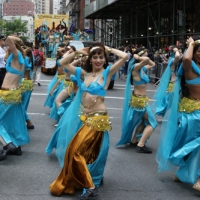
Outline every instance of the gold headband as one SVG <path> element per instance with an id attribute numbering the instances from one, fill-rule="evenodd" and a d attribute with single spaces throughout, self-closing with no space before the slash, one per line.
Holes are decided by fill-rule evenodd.
<path id="1" fill-rule="evenodd" d="M 146 51 L 147 50 L 143 50 L 138 53 L 139 56 L 143 55 Z"/>
<path id="2" fill-rule="evenodd" d="M 90 52 L 92 52 L 94 50 L 99 48 L 102 49 L 100 46 L 96 46 L 92 48 L 91 47 Z"/>

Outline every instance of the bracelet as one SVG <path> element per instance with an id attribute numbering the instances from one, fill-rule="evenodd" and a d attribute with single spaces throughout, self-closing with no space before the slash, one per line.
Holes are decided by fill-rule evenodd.
<path id="1" fill-rule="evenodd" d="M 195 46 L 195 42 L 190 42 L 189 46 L 193 46 L 194 47 Z"/>
<path id="2" fill-rule="evenodd" d="M 108 48 L 108 53 L 111 53 L 112 49 L 113 48 Z"/>

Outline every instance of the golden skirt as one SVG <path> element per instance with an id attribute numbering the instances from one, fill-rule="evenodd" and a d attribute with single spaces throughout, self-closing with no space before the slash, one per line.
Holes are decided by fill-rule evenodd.
<path id="1" fill-rule="evenodd" d="M 5 104 L 17 104 L 21 103 L 22 96 L 21 95 L 21 91 L 18 87 L 18 89 L 4 89 L 0 90 L 0 102 L 4 103 Z"/>
<path id="2" fill-rule="evenodd" d="M 104 131 L 97 131 L 93 130 L 89 125 L 84 124 L 79 130 L 74 137 L 70 143 L 67 149 L 65 156 L 64 162 L 64 166 L 55 181 L 50 185 L 50 189 L 51 193 L 56 194 L 54 195 L 60 196 L 62 193 L 73 194 L 76 188 L 82 189 L 85 188 L 89 188 L 94 186 L 90 173 L 88 169 L 87 164 L 91 164 L 95 161 L 98 156 L 101 147 L 103 136 Z"/>

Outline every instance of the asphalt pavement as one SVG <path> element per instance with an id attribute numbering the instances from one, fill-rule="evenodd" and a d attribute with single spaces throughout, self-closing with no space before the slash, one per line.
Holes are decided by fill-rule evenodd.
<path id="1" fill-rule="evenodd" d="M 153 150 L 153 154 L 142 154 L 136 153 L 134 148 L 132 148 L 127 145 L 116 149 L 115 145 L 121 137 L 121 121 L 125 83 L 126 80 L 116 77 L 114 89 L 108 90 L 105 102 L 108 108 L 108 112 L 112 122 L 112 130 L 110 133 L 110 147 L 104 174 L 104 183 L 99 189 L 99 195 L 98 200 L 196 200 L 200 198 L 200 193 L 194 190 L 190 184 L 173 182 L 174 173 L 158 173 L 157 165 L 155 158 L 158 145 L 160 126 L 162 118 L 158 118 L 158 126 L 148 141 L 147 145 Z M 42 74 L 41 81 L 41 86 L 35 85 L 28 110 L 28 113 L 35 127 L 35 130 L 29 130 L 30 138 L 30 143 L 22 147 L 23 154 L 20 156 L 8 156 L 6 160 L 0 162 L 0 200 L 49 200 L 64 199 L 75 200 L 82 192 L 78 191 L 73 195 L 64 195 L 57 197 L 50 194 L 49 190 L 49 186 L 55 179 L 60 171 L 60 167 L 54 152 L 50 156 L 45 153 L 45 149 L 55 129 L 54 125 L 57 123 L 54 120 L 49 118 L 49 108 L 43 106 L 46 96 L 47 85 L 53 77 L 48 75 Z M 147 94 L 151 100 L 156 88 L 150 82 Z"/>

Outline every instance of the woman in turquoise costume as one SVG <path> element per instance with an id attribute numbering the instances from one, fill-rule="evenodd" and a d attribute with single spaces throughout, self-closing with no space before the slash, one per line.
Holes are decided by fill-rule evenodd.
<path id="1" fill-rule="evenodd" d="M 46 56 L 48 53 L 48 47 L 47 42 L 49 33 L 47 32 L 49 32 L 48 28 L 46 24 L 42 24 L 39 29 L 40 31 L 40 43 L 43 48 L 43 53 L 44 51 Z"/>
<path id="2" fill-rule="evenodd" d="M 53 102 L 50 113 L 50 116 L 49 117 L 54 119 L 58 122 L 60 118 L 60 117 L 57 112 L 58 112 L 57 105 L 56 106 L 56 101 L 55 101 L 57 97 L 63 90 L 64 89 L 71 85 L 73 85 L 73 83 L 70 79 L 70 72 L 64 68 L 63 67 L 64 75 L 64 79 L 60 80 L 58 80 L 56 84 L 54 86 L 52 90 L 53 92 L 50 92 Z M 67 55 L 67 54 L 75 51 L 76 50 L 74 46 L 70 46 L 70 48 L 69 46 L 65 55 Z M 62 51 L 62 47 L 61 49 L 58 49 L 58 52 Z M 54 88 L 54 91 L 53 90 Z"/>
<path id="3" fill-rule="evenodd" d="M 54 48 L 54 39 L 55 41 L 53 30 L 50 30 L 49 33 L 47 41 L 48 47 L 48 52 L 47 57 L 49 58 L 53 58 L 53 55 L 52 55 Z"/>
<path id="4" fill-rule="evenodd" d="M 54 133 L 51 138 L 46 148 L 46 152 L 47 154 L 51 154 L 54 148 L 56 151 L 56 155 L 60 164 L 61 169 L 62 168 L 64 164 L 64 159 L 66 150 L 69 143 L 76 132 L 80 127 L 81 126 L 81 122 L 78 117 L 79 116 L 76 116 L 78 123 L 70 130 L 67 128 L 70 126 L 71 120 L 69 120 L 69 118 L 71 119 L 72 118 L 72 114 L 74 107 L 70 105 L 74 102 L 74 100 L 77 90 L 77 81 L 75 76 L 71 75 L 70 77 L 73 84 L 71 84 L 67 87 L 58 95 L 56 104 L 58 108 L 58 114 L 61 118 Z M 65 100 L 62 104 L 61 102 L 65 97 Z"/>
<path id="5" fill-rule="evenodd" d="M 50 109 L 52 106 L 54 101 L 54 97 L 53 99 L 52 95 L 54 91 L 57 87 L 60 81 L 63 81 L 65 78 L 65 74 L 63 68 L 57 65 L 58 61 L 61 59 L 65 52 L 63 51 L 57 51 L 57 58 L 56 62 L 57 72 L 54 77 L 48 85 L 47 88 L 47 97 L 44 104 L 45 108 L 47 105 Z M 65 46 L 64 44 L 60 44 L 59 47 L 60 49 L 64 47 Z"/>
<path id="6" fill-rule="evenodd" d="M 59 196 L 63 193 L 74 194 L 75 188 L 86 188 L 85 193 L 78 198 L 79 200 L 83 199 L 87 199 L 98 195 L 98 190 L 94 183 L 93 176 L 98 178 L 101 182 L 108 152 L 109 144 L 108 130 L 111 130 L 111 125 L 104 102 L 104 98 L 112 76 L 116 73 L 126 60 L 128 56 L 124 52 L 104 46 L 100 42 L 91 47 L 82 49 L 72 53 L 60 60 L 60 64 L 68 70 L 68 71 L 76 76 L 79 89 L 77 93 L 74 101 L 71 105 L 82 105 L 77 107 L 72 111 L 73 115 L 68 119 L 72 122 L 70 125 L 72 129 L 77 127 L 77 116 L 80 115 L 80 119 L 82 122 L 82 126 L 74 136 L 68 146 L 65 156 L 64 165 L 58 177 L 50 186 L 50 191 L 54 194 Z M 78 54 L 89 55 L 83 69 L 67 64 Z M 108 61 L 106 53 L 111 53 L 116 54 L 119 58 L 119 60 L 111 66 L 108 66 Z M 70 106 L 66 112 L 70 109 Z M 65 117 L 63 116 L 61 120 Z"/>
<path id="7" fill-rule="evenodd" d="M 64 164 L 64 159 L 66 150 L 69 143 L 77 131 L 81 126 L 81 121 L 78 116 L 79 115 L 75 115 L 74 120 L 72 120 L 71 121 L 73 112 L 72 111 L 78 107 L 80 106 L 75 103 L 74 102 L 72 107 L 71 104 L 74 100 L 77 90 L 78 90 L 77 81 L 76 77 L 72 74 L 70 76 L 70 80 L 71 80 L 73 84 L 71 84 L 60 92 L 56 99 L 56 105 L 58 109 L 58 110 L 57 114 L 61 117 L 62 117 L 59 122 L 57 127 L 46 148 L 46 152 L 47 154 L 51 154 L 54 148 L 56 151 L 56 155 L 60 164 L 61 169 L 62 168 Z M 83 61 L 81 64 L 79 60 L 75 60 L 70 64 L 76 66 L 76 64 L 80 64 L 80 66 L 83 66 Z M 77 121 L 77 125 L 75 123 L 73 129 L 69 129 L 71 122 L 72 121 Z"/>
<path id="8" fill-rule="evenodd" d="M 149 100 L 146 95 L 146 91 L 147 83 L 149 82 L 149 78 L 145 72 L 149 69 L 155 66 L 155 63 L 148 58 L 146 49 L 140 48 L 136 50 L 134 55 L 132 59 L 129 63 L 129 70 L 126 83 L 125 97 L 123 109 L 122 120 L 122 133 L 120 141 L 116 145 L 116 146 L 125 144 L 130 143 L 130 146 L 135 147 L 137 152 L 142 153 L 153 153 L 150 149 L 146 147 L 145 143 L 152 133 L 155 128 L 156 128 L 157 124 L 156 120 L 148 102 Z M 134 91 L 131 90 L 131 84 L 135 85 L 134 86 Z M 133 132 L 136 127 L 136 129 L 133 136 Z"/>
<path id="9" fill-rule="evenodd" d="M 32 79 L 33 75 L 33 58 L 31 48 L 26 48 L 25 51 L 26 55 L 25 60 L 25 69 L 24 78 L 23 78 L 20 86 L 22 93 L 22 104 L 24 108 L 25 112 L 27 127 L 29 129 L 34 129 L 34 126 L 31 121 L 29 115 L 28 117 L 27 111 L 30 100 L 30 99 L 33 89 L 34 84 Z"/>
<path id="10" fill-rule="evenodd" d="M 162 124 L 160 135 L 160 140 L 158 149 L 156 159 L 158 166 L 159 171 L 172 171 L 176 172 L 175 181 L 179 181 L 187 183 L 193 184 L 193 188 L 200 191 L 200 162 L 199 158 L 200 154 L 200 135 L 199 131 L 200 117 L 200 101 L 199 103 L 200 95 L 200 40 L 194 41 L 191 36 L 187 41 L 188 48 L 183 57 L 183 62 L 177 74 L 182 75 L 181 80 L 179 78 L 179 83 L 181 82 L 181 97 L 180 94 L 180 84 L 176 85 L 174 89 L 174 96 L 171 108 L 167 111 L 166 116 L 166 122 Z"/>
<path id="11" fill-rule="evenodd" d="M 166 112 L 171 106 L 173 96 L 173 92 L 174 84 L 178 83 L 177 82 L 176 79 L 175 68 L 176 64 L 180 59 L 180 53 L 177 47 L 170 46 L 170 49 L 172 49 L 171 53 L 170 51 L 170 56 L 167 67 L 164 72 L 160 80 L 160 82 L 157 90 L 154 95 L 154 97 L 153 99 L 155 100 L 152 106 L 152 108 L 155 112 L 155 115 L 164 116 Z"/>
<path id="12" fill-rule="evenodd" d="M 58 32 L 60 36 L 60 42 L 63 43 L 64 41 L 64 36 L 67 31 L 67 27 L 65 22 L 63 18 L 61 22 L 60 20 L 60 25 L 59 23 L 57 30 L 58 28 Z M 64 25 L 62 25 L 63 22 Z"/>
<path id="13" fill-rule="evenodd" d="M 72 88 L 71 86 L 62 90 L 62 91 L 57 97 L 55 101 L 56 101 L 56 105 L 58 109 L 58 110 L 57 114 L 61 117 L 66 110 L 69 106 L 69 105 L 74 98 L 75 95 L 78 89 L 77 82 L 77 80 L 75 76 L 71 74 L 70 77 L 70 79 L 73 83 Z M 85 61 L 87 58 L 87 56 L 83 56 L 83 55 L 73 61 L 71 64 L 75 66 L 82 66 L 80 67 L 84 66 L 85 62 Z M 70 90 L 73 88 L 73 91 Z M 65 67 L 64 70 L 66 70 Z M 63 159 L 64 161 L 64 156 Z"/>
<path id="14" fill-rule="evenodd" d="M 3 145 L 3 149 L 0 156 L 0 160 L 5 160 L 8 154 L 20 155 L 22 154 L 21 147 L 19 146 L 29 143 L 29 137 L 25 121 L 24 109 L 21 102 L 22 98 L 21 91 L 19 87 L 21 79 L 23 78 L 24 72 L 24 59 L 23 55 L 25 56 L 21 46 L 23 43 L 19 37 L 12 35 L 13 36 L 8 36 L 6 40 L 6 44 L 8 49 L 11 53 L 7 60 L 6 67 L 7 72 L 4 79 L 0 93 L 0 141 Z"/>
<path id="15" fill-rule="evenodd" d="M 54 31 L 54 39 L 55 37 L 54 44 L 54 48 L 52 54 L 52 58 L 56 58 L 57 51 L 60 44 L 62 44 L 60 41 L 60 34 L 57 30 L 55 33 Z"/>

